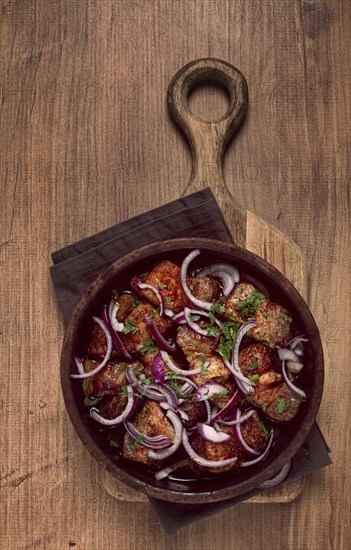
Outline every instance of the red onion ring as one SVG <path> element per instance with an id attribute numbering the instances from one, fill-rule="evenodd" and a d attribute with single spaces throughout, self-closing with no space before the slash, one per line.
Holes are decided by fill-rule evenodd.
<path id="1" fill-rule="evenodd" d="M 160 292 L 155 285 L 144 283 L 139 283 L 138 286 L 139 288 L 144 289 L 149 289 L 153 291 L 156 295 L 156 296 L 159 301 L 160 306 L 160 310 L 159 315 L 162 316 L 164 312 L 164 309 L 162 296 Z"/>
<path id="2" fill-rule="evenodd" d="M 85 373 L 84 366 L 82 359 L 77 356 L 75 356 L 74 359 L 79 374 L 83 374 Z"/>
<path id="3" fill-rule="evenodd" d="M 301 389 L 295 386 L 290 380 L 286 372 L 285 365 L 285 361 L 282 361 L 282 374 L 285 382 L 290 389 L 293 393 L 297 394 L 303 398 L 306 399 L 306 393 Z"/>
<path id="4" fill-rule="evenodd" d="M 173 352 L 174 352 L 176 348 L 176 344 L 171 344 L 163 337 L 153 319 L 147 316 L 146 320 L 150 334 L 156 342 L 159 348 L 163 349 L 164 351 Z"/>
<path id="5" fill-rule="evenodd" d="M 128 360 L 132 360 L 132 356 L 129 353 L 125 347 L 123 342 L 118 332 L 117 333 L 111 325 L 109 318 L 109 316 L 106 310 L 106 305 L 103 310 L 102 316 L 105 323 L 111 335 L 114 342 L 124 357 Z"/>
<path id="6" fill-rule="evenodd" d="M 113 298 L 112 297 L 108 310 L 108 318 L 111 326 L 114 331 L 118 332 L 122 332 L 124 328 L 124 323 L 122 322 L 118 322 L 117 317 L 116 319 L 116 314 L 119 308 L 119 303 Z"/>
<path id="7" fill-rule="evenodd" d="M 266 448 L 262 454 L 255 459 L 253 459 L 253 460 L 241 463 L 240 467 L 241 466 L 245 467 L 253 465 L 259 462 L 266 457 L 271 446 L 273 441 L 274 435 L 274 430 L 272 429 L 270 433 L 270 437 Z"/>
<path id="8" fill-rule="evenodd" d="M 196 249 L 189 253 L 183 261 L 181 268 L 181 282 L 184 292 L 190 301 L 196 305 L 196 306 L 206 310 L 206 311 L 210 311 L 211 307 L 211 303 L 200 300 L 193 296 L 188 287 L 186 279 L 188 267 L 192 260 L 200 254 L 200 250 Z"/>
<path id="9" fill-rule="evenodd" d="M 93 319 L 100 327 L 103 331 L 105 335 L 106 339 L 106 353 L 104 358 L 100 364 L 93 370 L 89 372 L 85 372 L 81 374 L 71 374 L 70 377 L 77 379 L 82 379 L 87 378 L 93 376 L 102 370 L 102 369 L 108 362 L 110 358 L 112 350 L 112 338 L 108 329 L 104 322 L 99 318 L 94 316 Z"/>
<path id="10" fill-rule="evenodd" d="M 168 438 L 166 436 L 160 435 L 152 437 L 146 435 L 141 432 L 129 421 L 125 421 L 124 425 L 129 434 L 135 439 L 142 437 L 140 444 L 150 449 L 161 450 L 165 449 L 172 445 L 172 441 Z"/>
<path id="11" fill-rule="evenodd" d="M 237 390 L 236 391 L 226 406 L 219 410 L 211 419 L 210 424 L 212 424 L 223 417 L 226 414 L 239 402 L 242 397 L 241 393 Z"/>
<path id="12" fill-rule="evenodd" d="M 237 419 L 229 421 L 219 420 L 219 423 L 224 425 L 231 426 L 238 424 L 243 422 L 252 416 L 255 412 L 254 408 L 248 411 L 250 412 L 248 412 L 244 414 L 243 413 L 237 421 Z"/>
<path id="13" fill-rule="evenodd" d="M 236 421 L 236 423 L 232 425 L 232 432 L 234 437 L 241 447 L 243 451 L 251 455 L 259 455 L 260 453 L 248 445 L 242 435 L 239 421 L 241 416 L 241 412 L 239 408 L 236 408 L 236 409 L 232 411 L 232 419 Z"/>
<path id="14" fill-rule="evenodd" d="M 186 430 L 184 428 L 182 435 L 182 441 L 184 448 L 191 459 L 196 463 L 207 468 L 221 468 L 232 464 L 237 461 L 237 456 L 230 459 L 226 459 L 217 461 L 208 460 L 198 455 L 191 446 L 189 442 Z"/>
<path id="15" fill-rule="evenodd" d="M 194 396 L 194 401 L 202 401 L 210 399 L 216 395 L 224 390 L 227 390 L 226 386 L 222 383 L 211 380 L 206 382 L 199 387 L 197 389 Z"/>
<path id="16" fill-rule="evenodd" d="M 252 388 L 255 384 L 249 379 L 243 375 L 240 369 L 239 362 L 239 348 L 242 340 L 245 334 L 252 328 L 257 324 L 253 321 L 249 321 L 241 326 L 237 332 L 236 339 L 231 358 L 231 362 L 224 360 L 225 364 L 232 374 L 241 382 L 240 389 L 246 394 L 254 392 Z"/>
<path id="17" fill-rule="evenodd" d="M 177 462 L 158 471 L 155 475 L 156 480 L 159 481 L 167 477 L 170 473 L 187 465 L 188 461 L 186 459 L 181 461 Z"/>
<path id="18" fill-rule="evenodd" d="M 162 350 L 160 353 L 165 363 L 170 370 L 178 374 L 184 375 L 185 376 L 189 376 L 199 374 L 201 371 L 201 367 L 194 369 L 190 370 L 186 370 L 180 369 L 175 365 L 169 356 L 167 352 Z"/>
<path id="19" fill-rule="evenodd" d="M 292 460 L 289 460 L 283 467 L 275 476 L 264 482 L 258 486 L 258 489 L 262 489 L 262 490 L 274 488 L 284 482 L 287 478 L 290 472 L 292 464 Z"/>
<path id="20" fill-rule="evenodd" d="M 151 370 L 152 374 L 157 382 L 159 382 L 163 384 L 165 381 L 165 372 L 164 368 L 165 364 L 159 352 L 158 352 L 153 359 L 151 365 Z"/>
<path id="21" fill-rule="evenodd" d="M 235 267 L 230 265 L 231 264 L 218 263 L 202 269 L 196 276 L 204 277 L 210 275 L 220 278 L 222 281 L 223 292 L 224 296 L 228 296 L 234 288 L 234 285 L 240 281 L 240 277 L 239 272 Z"/>
<path id="22" fill-rule="evenodd" d="M 197 428 L 198 432 L 203 439 L 209 442 L 214 443 L 223 443 L 228 441 L 231 439 L 231 435 L 226 433 L 222 431 L 218 431 L 213 427 L 207 424 L 201 423 L 197 423 Z"/>
<path id="23" fill-rule="evenodd" d="M 107 419 L 101 416 L 96 408 L 90 408 L 90 415 L 93 419 L 102 424 L 106 426 L 113 426 L 121 423 L 129 418 L 134 411 L 135 406 L 136 402 L 136 398 L 133 393 L 133 389 L 131 385 L 128 385 L 127 388 L 128 395 L 128 399 L 126 407 L 122 413 L 118 416 L 112 419 Z"/>
<path id="24" fill-rule="evenodd" d="M 168 449 L 161 451 L 157 452 L 153 450 L 149 450 L 148 454 L 151 459 L 160 460 L 167 458 L 173 454 L 179 447 L 182 440 L 182 436 L 183 426 L 180 420 L 177 415 L 172 409 L 167 411 L 166 415 L 172 424 L 175 432 L 175 436 L 172 445 Z"/>

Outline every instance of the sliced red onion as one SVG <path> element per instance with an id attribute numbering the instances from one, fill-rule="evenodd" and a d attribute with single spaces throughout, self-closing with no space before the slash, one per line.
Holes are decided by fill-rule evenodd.
<path id="1" fill-rule="evenodd" d="M 246 420 L 252 416 L 255 412 L 255 411 L 253 408 L 246 413 L 241 415 L 239 419 L 235 419 L 230 421 L 219 420 L 220 424 L 226 425 L 228 426 L 232 426 L 236 424 L 244 422 Z"/>
<path id="2" fill-rule="evenodd" d="M 196 249 L 189 253 L 184 260 L 181 267 L 181 282 L 184 292 L 190 301 L 198 307 L 205 309 L 206 311 L 210 311 L 211 307 L 211 303 L 200 300 L 193 296 L 188 287 L 186 277 L 187 279 L 187 273 L 188 267 L 192 260 L 200 254 L 200 250 Z"/>
<path id="3" fill-rule="evenodd" d="M 156 295 L 157 299 L 159 300 L 160 310 L 159 315 L 162 316 L 164 312 L 164 309 L 163 302 L 161 294 L 159 290 L 155 285 L 144 283 L 139 283 L 138 286 L 142 289 L 149 289 L 153 291 Z"/>
<path id="4" fill-rule="evenodd" d="M 153 436 L 155 437 L 148 436 L 139 431 L 131 422 L 126 421 L 124 424 L 126 429 L 131 436 L 135 439 L 141 439 L 140 444 L 150 449 L 161 450 L 165 449 L 171 446 L 172 442 L 170 439 L 163 435 Z"/>
<path id="5" fill-rule="evenodd" d="M 303 398 L 306 399 L 306 393 L 302 390 L 294 385 L 290 380 L 286 372 L 285 365 L 285 361 L 282 361 L 282 374 L 285 382 L 290 389 L 293 393 L 297 394 Z"/>
<path id="6" fill-rule="evenodd" d="M 185 307 L 184 309 L 184 313 L 187 324 L 198 334 L 202 335 L 203 336 L 208 336 L 208 331 L 204 329 L 202 329 L 196 322 L 195 323 L 191 317 L 191 311 L 189 308 Z"/>
<path id="7" fill-rule="evenodd" d="M 179 324 L 185 324 L 186 322 L 184 310 L 180 312 L 173 316 L 172 320 L 176 323 Z M 200 316 L 195 314 L 192 317 L 193 321 L 198 321 L 200 318 Z M 194 310 L 190 309 L 191 312 L 197 311 L 199 310 Z M 204 314 L 206 313 L 205 311 Z"/>
<path id="8" fill-rule="evenodd" d="M 132 356 L 129 353 L 125 347 L 123 342 L 118 332 L 117 333 L 111 325 L 108 313 L 107 314 L 106 305 L 103 310 L 102 316 L 105 323 L 111 335 L 114 342 L 124 357 L 128 360 L 132 360 Z"/>
<path id="9" fill-rule="evenodd" d="M 280 348 L 278 347 L 277 349 L 279 357 L 282 360 L 295 361 L 293 362 L 299 361 L 299 358 L 293 350 L 285 348 Z"/>
<path id="10" fill-rule="evenodd" d="M 237 457 L 233 457 L 233 458 L 215 461 L 208 460 L 198 455 L 191 446 L 189 442 L 187 434 L 184 428 L 182 435 L 182 441 L 184 448 L 188 454 L 191 459 L 198 464 L 207 468 L 221 468 L 232 464 L 237 461 Z"/>
<path id="11" fill-rule="evenodd" d="M 132 385 L 134 386 L 138 384 L 139 383 L 137 378 L 132 368 L 133 367 L 127 366 L 125 370 L 125 374 L 128 382 Z"/>
<path id="12" fill-rule="evenodd" d="M 189 388 L 193 388 L 197 389 L 198 387 L 192 380 L 187 378 L 186 376 L 179 375 L 175 374 L 177 375 L 173 375 L 170 377 L 169 378 L 173 380 L 180 380 L 185 382 L 189 387 Z M 190 390 L 186 389 L 181 392 L 183 393 L 189 393 Z M 166 374 L 166 379 L 167 377 L 167 372 Z"/>
<path id="13" fill-rule="evenodd" d="M 253 321 L 249 321 L 241 326 L 238 330 L 236 335 L 236 339 L 231 359 L 231 363 L 226 360 L 224 361 L 227 367 L 232 373 L 241 383 L 241 388 L 245 394 L 252 393 L 253 391 L 252 387 L 255 385 L 251 380 L 244 376 L 241 372 L 239 364 L 239 348 L 242 340 L 246 333 L 257 324 Z"/>
<path id="14" fill-rule="evenodd" d="M 164 368 L 165 364 L 159 352 L 155 355 L 155 356 L 151 364 L 151 370 L 152 374 L 157 382 L 159 382 L 163 384 L 165 381 L 165 372 Z"/>
<path id="15" fill-rule="evenodd" d="M 152 337 L 156 342 L 159 348 L 163 349 L 164 351 L 173 352 L 174 352 L 176 348 L 176 344 L 171 344 L 163 337 L 153 319 L 149 317 L 146 318 L 146 319 L 149 331 Z"/>
<path id="16" fill-rule="evenodd" d="M 259 452 L 254 449 L 248 445 L 242 435 L 239 421 L 241 416 L 241 412 L 239 408 L 235 409 L 237 410 L 233 410 L 232 415 L 232 419 L 237 421 L 236 422 L 232 427 L 232 432 L 235 438 L 245 452 L 251 455 L 259 455 Z"/>
<path id="17" fill-rule="evenodd" d="M 194 369 L 190 370 L 186 370 L 180 369 L 175 365 L 169 356 L 167 352 L 162 350 L 163 351 L 160 351 L 161 356 L 168 368 L 172 371 L 185 376 L 189 376 L 199 374 L 201 371 L 201 367 Z"/>
<path id="18" fill-rule="evenodd" d="M 289 342 L 290 349 L 291 349 L 294 351 L 299 344 L 303 342 L 308 342 L 308 339 L 303 336 L 298 336 L 294 338 Z"/>
<path id="19" fill-rule="evenodd" d="M 108 329 L 104 322 L 99 318 L 94 316 L 93 319 L 100 327 L 103 331 L 105 335 L 106 339 L 106 353 L 104 358 L 100 364 L 93 370 L 89 372 L 85 372 L 80 374 L 72 374 L 70 375 L 72 378 L 81 379 L 87 378 L 95 375 L 102 370 L 102 369 L 108 362 L 110 358 L 112 350 L 112 338 Z"/>
<path id="20" fill-rule="evenodd" d="M 297 362 L 287 361 L 286 365 L 289 372 L 296 374 L 300 373 L 303 367 L 303 363 L 299 362 Z"/>
<path id="21" fill-rule="evenodd" d="M 117 332 L 122 332 L 124 328 L 124 323 L 122 322 L 118 322 L 116 315 L 119 308 L 119 304 L 116 300 L 112 298 L 112 299 L 109 306 L 108 312 L 108 316 L 111 327 Z"/>
<path id="22" fill-rule="evenodd" d="M 187 460 L 182 460 L 164 468 L 155 473 L 155 478 L 158 482 L 159 481 L 167 477 L 171 473 L 176 470 L 181 468 L 187 466 L 188 462 Z"/>
<path id="23" fill-rule="evenodd" d="M 102 424 L 106 426 L 113 426 L 121 423 L 128 419 L 131 414 L 133 413 L 137 399 L 133 392 L 133 389 L 131 385 L 128 385 L 127 388 L 128 395 L 128 399 L 126 407 L 122 413 L 118 416 L 112 419 L 107 419 L 101 416 L 96 408 L 90 408 L 90 415 L 93 419 Z"/>
<path id="24" fill-rule="evenodd" d="M 79 374 L 83 374 L 85 373 L 84 366 L 82 359 L 77 356 L 75 356 L 74 359 Z"/>
<path id="25" fill-rule="evenodd" d="M 164 314 L 168 317 L 169 317 L 173 319 L 175 317 L 175 313 L 169 308 L 164 308 Z"/>
<path id="26" fill-rule="evenodd" d="M 203 401 L 203 402 L 205 406 L 207 415 L 206 423 L 209 425 L 212 417 L 212 412 L 210 402 L 206 400 Z"/>
<path id="27" fill-rule="evenodd" d="M 197 389 L 194 396 L 194 401 L 202 401 L 210 399 L 215 396 L 227 389 L 225 385 L 219 382 L 212 380 L 206 382 Z"/>
<path id="28" fill-rule="evenodd" d="M 203 439 L 209 442 L 214 443 L 223 443 L 228 441 L 231 439 L 231 435 L 226 433 L 222 431 L 218 431 L 213 427 L 203 423 L 197 423 L 197 428 L 198 432 Z"/>
<path id="29" fill-rule="evenodd" d="M 212 424 L 223 417 L 225 415 L 239 402 L 242 397 L 241 393 L 237 390 L 236 391 L 228 403 L 214 415 L 211 419 L 210 424 Z"/>
<path id="30" fill-rule="evenodd" d="M 274 430 L 272 429 L 270 433 L 270 435 L 268 443 L 266 448 L 262 454 L 256 458 L 250 461 L 248 461 L 241 463 L 240 467 L 245 467 L 253 465 L 259 462 L 266 457 L 272 444 L 274 436 Z"/>
<path id="31" fill-rule="evenodd" d="M 172 424 L 175 432 L 175 436 L 172 445 L 168 449 L 158 452 L 151 450 L 147 453 L 151 459 L 160 460 L 167 458 L 173 454 L 179 447 L 181 443 L 182 439 L 182 434 L 183 428 L 182 423 L 175 412 L 171 409 L 167 411 L 166 415 Z"/>
<path id="32" fill-rule="evenodd" d="M 290 472 L 292 464 L 292 460 L 289 460 L 283 467 L 275 476 L 259 485 L 258 488 L 263 490 L 266 489 L 270 489 L 275 487 L 279 485 L 284 482 L 287 478 Z"/>
<path id="33" fill-rule="evenodd" d="M 160 405 L 163 409 L 168 410 L 172 410 L 176 413 L 179 414 L 184 421 L 189 421 L 189 415 L 182 409 L 179 406 L 175 408 L 170 403 L 166 402 L 160 402 Z"/>
<path id="34" fill-rule="evenodd" d="M 235 267 L 229 264 L 219 263 L 217 264 L 213 264 L 210 266 L 204 268 L 196 275 L 203 277 L 210 275 L 220 278 L 222 281 L 223 292 L 224 296 L 228 296 L 234 288 L 234 285 L 240 281 L 240 277 L 239 272 Z"/>

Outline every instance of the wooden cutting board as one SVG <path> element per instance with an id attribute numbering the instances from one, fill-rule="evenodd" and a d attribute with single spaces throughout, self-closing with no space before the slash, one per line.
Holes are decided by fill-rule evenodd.
<path id="1" fill-rule="evenodd" d="M 247 111 L 248 101 L 247 85 L 244 77 L 234 66 L 217 59 L 209 58 L 194 61 L 182 68 L 173 78 L 168 88 L 167 97 L 168 108 L 173 118 L 187 137 L 191 148 L 193 160 L 191 177 L 182 194 L 186 195 L 207 187 L 211 188 L 223 213 L 236 244 L 243 247 L 270 262 L 290 280 L 304 298 L 306 295 L 306 276 L 303 256 L 298 246 L 275 228 L 254 214 L 243 209 L 235 200 L 226 186 L 223 175 L 223 161 L 226 148 L 242 122 Z M 215 81 L 224 86 L 229 95 L 229 109 L 219 120 L 204 121 L 190 111 L 188 103 L 189 92 L 195 85 Z M 277 503 L 290 502 L 302 493 L 306 479 L 300 478 L 245 501 L 249 503 Z M 147 496 L 118 481 L 101 468 L 99 474 L 100 483 L 110 495 L 121 501 L 140 502 L 147 501 Z"/>

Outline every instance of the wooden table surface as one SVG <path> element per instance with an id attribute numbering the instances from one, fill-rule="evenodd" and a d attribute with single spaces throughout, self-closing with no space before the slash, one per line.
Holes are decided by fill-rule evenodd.
<path id="1" fill-rule="evenodd" d="M 2 1 L 1 266 L 1 484 L 0 547 L 6 549 L 175 549 L 184 550 L 211 549 L 346 549 L 350 547 L 350 378 L 349 374 L 350 304 L 350 82 L 351 76 L 350 1 L 246 0 L 220 1 L 185 0 L 98 0 Z M 290 504 L 242 504 L 167 537 L 148 503 L 117 502 L 99 487 L 97 466 L 79 441 L 65 413 L 59 380 L 59 361 L 63 324 L 49 275 L 50 253 L 55 249 L 182 195 L 188 179 L 192 159 L 186 144 L 167 114 L 165 100 L 167 85 L 177 70 L 192 59 L 210 56 L 225 59 L 239 68 L 248 79 L 250 107 L 244 126 L 227 153 L 224 172 L 228 188 L 242 206 L 270 222 L 298 244 L 305 255 L 308 275 L 308 302 L 320 328 L 325 353 L 326 381 L 318 422 L 332 450 L 333 465 L 310 476 L 302 495 Z M 208 86 L 192 94 L 192 109 L 206 116 L 225 110 L 225 95 Z"/>

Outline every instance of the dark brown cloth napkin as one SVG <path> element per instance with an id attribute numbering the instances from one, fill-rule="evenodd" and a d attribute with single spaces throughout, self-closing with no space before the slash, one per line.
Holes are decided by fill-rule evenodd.
<path id="1" fill-rule="evenodd" d="M 125 221 L 101 232 L 57 251 L 52 254 L 53 265 L 50 270 L 58 301 L 66 323 L 82 293 L 102 270 L 118 258 L 142 246 L 153 242 L 180 237 L 205 237 L 233 243 L 230 232 L 211 190 L 207 188 Z M 218 512 L 259 493 L 261 491 L 253 491 L 242 496 L 222 502 L 204 505 L 190 504 L 173 504 L 153 498 L 149 499 L 158 517 L 166 532 L 171 533 L 188 524 Z M 332 463 L 329 456 L 330 450 L 316 424 L 311 431 L 305 445 L 296 455 L 288 480 L 296 479 Z"/>

